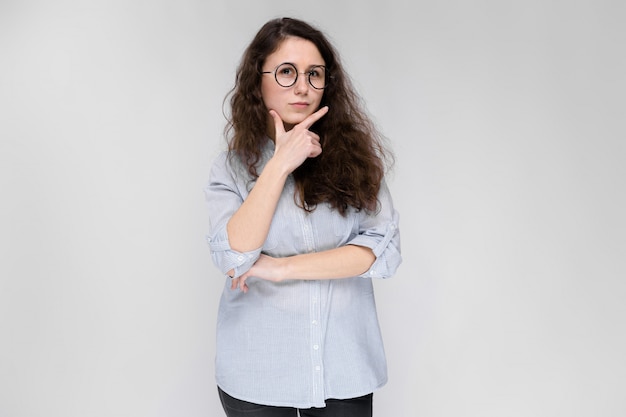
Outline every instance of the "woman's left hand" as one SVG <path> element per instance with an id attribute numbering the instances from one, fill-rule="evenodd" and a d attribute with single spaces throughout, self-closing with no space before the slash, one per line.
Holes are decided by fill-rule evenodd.
<path id="1" fill-rule="evenodd" d="M 245 281 L 251 276 L 269 281 L 278 282 L 282 280 L 281 269 L 281 259 L 271 257 L 262 253 L 255 263 L 247 272 L 232 280 L 231 289 L 235 289 L 239 287 L 245 294 L 249 288 Z"/>

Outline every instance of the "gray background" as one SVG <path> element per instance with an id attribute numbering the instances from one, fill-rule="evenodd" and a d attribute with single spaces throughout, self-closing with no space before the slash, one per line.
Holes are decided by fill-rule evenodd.
<path id="1" fill-rule="evenodd" d="M 397 153 L 397 165 L 389 179 L 401 217 L 404 262 L 394 279 L 376 282 L 379 312 L 389 361 L 390 381 L 374 398 L 378 417 L 519 416 L 626 416 L 625 261 L 625 59 L 624 2 L 610 1 L 292 1 L 104 0 L 0 1 L 0 415 L 10 417 L 129 416 L 221 416 L 213 378 L 214 324 L 222 279 L 211 264 L 204 237 L 208 225 L 202 192 L 212 157 L 222 148 L 222 99 L 231 86 L 241 52 L 264 21 L 282 14 L 305 18 L 330 34 L 370 111 Z"/>

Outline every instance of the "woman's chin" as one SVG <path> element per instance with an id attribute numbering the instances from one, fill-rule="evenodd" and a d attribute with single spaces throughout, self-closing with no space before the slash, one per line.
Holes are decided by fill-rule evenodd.
<path id="1" fill-rule="evenodd" d="M 285 130 L 289 130 L 292 128 L 296 125 L 304 121 L 308 115 L 299 115 L 292 117 L 288 117 L 282 120 L 285 127 Z"/>

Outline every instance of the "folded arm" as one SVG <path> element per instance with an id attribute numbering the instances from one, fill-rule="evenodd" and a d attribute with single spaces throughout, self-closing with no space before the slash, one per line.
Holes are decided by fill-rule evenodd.
<path id="1" fill-rule="evenodd" d="M 251 276 L 271 281 L 278 282 L 287 279 L 312 280 L 337 279 L 358 276 L 369 270 L 376 258 L 372 250 L 367 247 L 348 244 L 344 246 L 324 251 L 279 258 L 270 257 L 262 254 L 251 268 L 245 273 L 239 277 L 234 279 L 230 288 L 234 289 L 238 287 L 245 292 L 249 289 L 245 283 L 247 278 Z"/>

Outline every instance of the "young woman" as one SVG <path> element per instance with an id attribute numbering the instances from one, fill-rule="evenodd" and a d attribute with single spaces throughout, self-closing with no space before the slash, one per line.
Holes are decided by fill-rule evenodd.
<path id="1" fill-rule="evenodd" d="M 282 18 L 271 20 L 260 29 L 244 53 L 230 97 L 231 113 L 226 132 L 229 147 L 215 159 L 206 191 L 210 217 L 209 245 L 214 263 L 227 277 L 218 312 L 216 376 L 220 397 L 227 416 L 300 416 L 372 416 L 372 393 L 387 381 L 385 356 L 376 311 L 372 279 L 392 277 L 401 262 L 398 218 L 384 176 L 392 157 L 375 127 L 364 111 L 332 45 L 320 31 L 300 19 Z"/>

